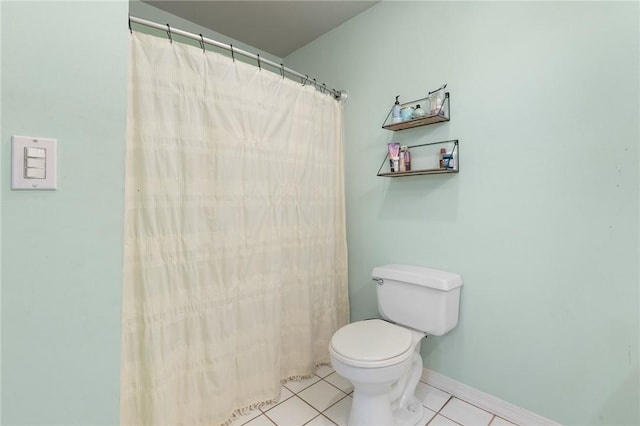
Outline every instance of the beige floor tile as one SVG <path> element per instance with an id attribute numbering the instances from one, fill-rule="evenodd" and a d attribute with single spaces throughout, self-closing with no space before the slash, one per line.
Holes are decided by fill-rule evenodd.
<path id="1" fill-rule="evenodd" d="M 338 389 L 325 381 L 322 380 L 315 383 L 297 394 L 297 396 L 304 400 L 316 409 L 321 412 L 337 402 L 346 396 L 346 393 Z"/>
<path id="2" fill-rule="evenodd" d="M 490 424 L 492 426 L 515 426 L 514 423 L 512 423 L 500 417 L 496 416 L 497 417 L 494 417 Z"/>
<path id="3" fill-rule="evenodd" d="M 286 387 L 294 393 L 298 393 L 299 392 L 322 379 L 315 375 L 310 378 L 299 381 L 293 381 L 287 382 L 284 386 Z"/>
<path id="4" fill-rule="evenodd" d="M 428 423 L 428 426 L 460 426 L 459 424 L 445 417 L 438 414 Z"/>
<path id="5" fill-rule="evenodd" d="M 320 413 L 295 395 L 275 407 L 265 412 L 266 416 L 275 423 L 280 426 L 296 426 L 303 425 L 315 417 Z"/>
<path id="6" fill-rule="evenodd" d="M 348 426 L 348 420 L 352 402 L 352 396 L 347 396 L 323 412 L 324 415 L 339 426 Z"/>
<path id="7" fill-rule="evenodd" d="M 263 414 L 244 424 L 244 426 L 273 426 L 275 425 L 267 416 Z"/>
<path id="8" fill-rule="evenodd" d="M 464 426 L 485 426 L 489 424 L 494 415 L 455 397 L 450 399 L 448 403 L 440 410 L 440 414 Z"/>
<path id="9" fill-rule="evenodd" d="M 451 395 L 441 390 L 431 386 L 422 382 L 419 382 L 416 388 L 416 398 L 420 401 L 422 405 L 436 412 L 437 412 L 444 406 L 451 396 Z"/>
<path id="10" fill-rule="evenodd" d="M 346 393 L 349 393 L 353 391 L 353 385 L 347 379 L 340 375 L 336 372 L 334 372 L 323 379 L 337 387 Z"/>
<path id="11" fill-rule="evenodd" d="M 319 415 L 313 419 L 309 422 L 304 425 L 306 426 L 335 426 L 335 424 L 323 415 Z"/>

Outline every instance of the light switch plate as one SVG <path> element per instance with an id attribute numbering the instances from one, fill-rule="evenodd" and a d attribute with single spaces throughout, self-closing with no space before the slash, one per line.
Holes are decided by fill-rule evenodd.
<path id="1" fill-rule="evenodd" d="M 12 189 L 44 190 L 57 189 L 57 152 L 57 140 L 48 138 L 17 136 L 12 136 Z M 42 164 L 42 159 L 44 159 L 44 168 L 39 168 Z M 27 158 L 31 159 L 27 165 Z M 34 151 L 30 148 L 38 148 Z M 44 152 L 44 158 L 41 156 Z"/>

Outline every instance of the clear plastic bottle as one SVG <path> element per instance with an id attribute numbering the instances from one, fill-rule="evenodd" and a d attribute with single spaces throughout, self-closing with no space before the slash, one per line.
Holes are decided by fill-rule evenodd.
<path id="1" fill-rule="evenodd" d="M 392 108 L 392 122 L 395 123 L 402 121 L 401 112 L 400 113 L 401 107 L 399 101 L 399 94 L 396 98 L 395 103 Z"/>

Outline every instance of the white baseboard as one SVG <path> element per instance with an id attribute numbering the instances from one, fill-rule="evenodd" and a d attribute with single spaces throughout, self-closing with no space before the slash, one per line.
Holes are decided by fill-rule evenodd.
<path id="1" fill-rule="evenodd" d="M 503 418 L 518 425 L 531 426 L 560 426 L 560 424 L 507 402 L 443 375 L 434 371 L 424 368 L 421 381 L 446 392 L 458 398 L 491 412 L 498 416 Z"/>

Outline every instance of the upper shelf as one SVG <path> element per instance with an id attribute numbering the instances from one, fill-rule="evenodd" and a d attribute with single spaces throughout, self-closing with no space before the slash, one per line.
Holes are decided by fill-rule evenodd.
<path id="1" fill-rule="evenodd" d="M 447 92 L 439 110 L 427 115 L 423 117 L 418 117 L 398 122 L 393 122 L 392 117 L 392 111 L 389 112 L 385 121 L 382 127 L 387 130 L 396 131 L 423 126 L 440 122 L 445 122 L 450 120 L 450 97 L 448 92 Z M 401 108 L 410 107 L 415 108 L 418 104 L 426 111 L 430 110 L 430 98 L 423 98 L 407 103 L 401 104 Z"/>

